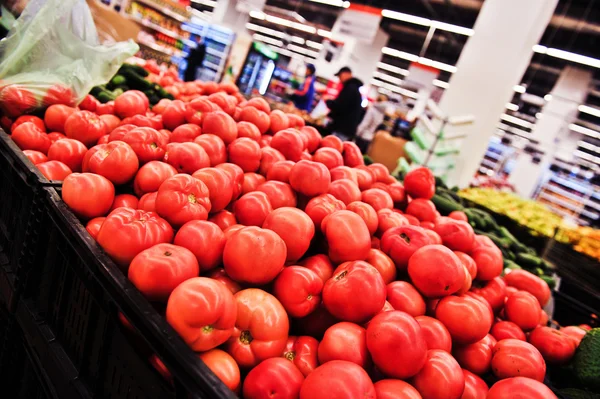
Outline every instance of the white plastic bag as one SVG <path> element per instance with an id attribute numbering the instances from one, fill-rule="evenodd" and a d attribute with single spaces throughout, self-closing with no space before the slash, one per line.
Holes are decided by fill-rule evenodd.
<path id="1" fill-rule="evenodd" d="M 131 40 L 108 46 L 99 45 L 97 33 L 91 13 L 85 0 L 30 0 L 27 6 L 10 31 L 6 39 L 0 41 L 0 107 L 8 117 L 15 117 L 27 112 L 56 103 L 64 103 L 70 105 L 78 104 L 93 87 L 108 82 L 124 61 L 138 51 L 138 46 Z"/>

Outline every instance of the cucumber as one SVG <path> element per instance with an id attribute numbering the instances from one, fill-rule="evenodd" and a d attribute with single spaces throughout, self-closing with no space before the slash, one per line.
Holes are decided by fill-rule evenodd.
<path id="1" fill-rule="evenodd" d="M 548 285 L 550 289 L 554 289 L 556 286 L 557 282 L 555 278 L 550 276 L 544 275 L 540 276 L 540 278 L 545 281 Z"/>
<path id="2" fill-rule="evenodd" d="M 124 90 L 121 88 L 117 88 L 113 90 L 112 93 L 115 98 L 124 93 Z"/>
<path id="3" fill-rule="evenodd" d="M 512 270 L 521 269 L 523 268 L 513 261 L 508 259 L 504 259 L 504 267 Z"/>
<path id="4" fill-rule="evenodd" d="M 470 224 L 475 228 L 482 231 L 488 231 L 489 227 L 487 221 L 481 217 L 478 213 L 474 212 L 474 208 L 464 208 L 463 210 L 467 216 Z"/>
<path id="5" fill-rule="evenodd" d="M 106 91 L 102 91 L 95 97 L 102 103 L 106 103 L 110 101 L 114 101 L 116 97 L 114 96 L 112 92 Z"/>
<path id="6" fill-rule="evenodd" d="M 133 72 L 142 77 L 147 77 L 150 73 L 142 67 L 137 65 L 129 64 L 123 64 L 119 71 L 119 73 L 123 70 L 129 70 Z"/>
<path id="7" fill-rule="evenodd" d="M 128 86 L 134 89 L 142 91 L 149 90 L 153 89 L 153 84 L 142 77 L 136 73 L 129 69 L 124 69 L 119 72 L 127 79 Z"/>
<path id="8" fill-rule="evenodd" d="M 516 257 L 517 262 L 524 267 L 528 269 L 534 269 L 539 268 L 542 264 L 542 259 L 536 256 L 525 253 L 518 253 Z"/>
<path id="9" fill-rule="evenodd" d="M 446 216 L 454 211 L 459 211 L 463 210 L 462 205 L 448 198 L 445 198 L 440 195 L 436 194 L 430 199 L 435 205 L 437 210 L 441 215 Z"/>
<path id="10" fill-rule="evenodd" d="M 126 78 L 122 75 L 118 74 L 111 79 L 110 83 L 116 87 L 118 86 L 125 85 L 127 82 Z"/>
<path id="11" fill-rule="evenodd" d="M 517 239 L 513 236 L 507 228 L 503 226 L 498 227 L 498 231 L 501 237 L 505 238 L 511 242 L 511 245 L 516 244 L 520 244 Z"/>

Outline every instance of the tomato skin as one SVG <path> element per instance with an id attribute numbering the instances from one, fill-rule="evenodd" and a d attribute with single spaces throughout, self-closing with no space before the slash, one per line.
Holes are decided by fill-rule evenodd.
<path id="1" fill-rule="evenodd" d="M 135 256 L 142 251 L 160 243 L 168 243 L 172 241 L 173 235 L 173 230 L 166 220 L 159 217 L 156 213 L 121 207 L 116 209 L 109 214 L 103 224 L 98 234 L 97 241 L 112 259 L 125 270 Z"/>
<path id="2" fill-rule="evenodd" d="M 465 385 L 464 392 L 460 399 L 477 399 L 486 398 L 488 391 L 488 387 L 486 383 L 479 377 L 475 374 L 467 370 L 463 369 Z"/>
<path id="3" fill-rule="evenodd" d="M 47 162 L 38 163 L 36 166 L 40 171 L 48 180 L 53 181 L 64 181 L 66 177 L 73 173 L 68 166 L 63 163 L 59 161 L 45 161 Z"/>
<path id="4" fill-rule="evenodd" d="M 429 244 L 430 240 L 424 229 L 414 226 L 399 226 L 387 230 L 382 237 L 381 242 L 381 248 L 394 262 L 398 270 L 406 270 L 408 266 L 409 260 L 417 250 Z"/>
<path id="5" fill-rule="evenodd" d="M 466 222 L 460 221 L 455 221 L 448 218 L 439 218 L 434 227 L 435 232 L 439 234 L 442 239 L 443 244 L 455 251 L 470 252 L 473 246 L 474 236 L 473 228 Z"/>
<path id="6" fill-rule="evenodd" d="M 82 168 L 84 172 L 92 172 L 104 176 L 113 183 L 117 185 L 125 184 L 134 178 L 139 167 L 139 161 L 133 149 L 127 144 L 121 141 L 114 141 L 106 144 L 96 145 L 86 152 L 82 161 Z M 59 140 L 56 144 L 57 145 L 67 140 Z"/>
<path id="7" fill-rule="evenodd" d="M 139 202 L 137 197 L 133 195 L 129 194 L 120 194 L 115 196 L 113 203 L 111 207 L 110 212 L 117 208 L 124 207 L 134 209 L 138 209 Z"/>
<path id="8" fill-rule="evenodd" d="M 225 245 L 223 256 L 223 262 L 225 270 L 230 277 L 237 282 L 254 284 L 259 285 L 271 282 L 282 271 L 286 257 L 286 249 L 285 242 L 273 231 L 256 227 L 244 227 L 229 237 Z"/>
<path id="9" fill-rule="evenodd" d="M 404 180 L 404 186 L 407 194 L 414 198 L 418 198 L 431 199 L 435 192 L 435 179 L 433 173 L 427 167 L 419 167 L 407 173 Z"/>
<path id="10" fill-rule="evenodd" d="M 51 141 L 51 143 L 53 143 L 59 140 L 65 139 L 67 138 L 64 134 L 56 132 L 51 132 L 53 133 L 48 133 L 48 137 Z"/>
<path id="11" fill-rule="evenodd" d="M 312 198 L 305 207 L 305 211 L 314 223 L 316 229 L 320 230 L 324 219 L 330 215 L 337 211 L 344 210 L 345 206 L 343 202 L 338 200 L 330 194 L 322 194 L 322 195 Z"/>
<path id="12" fill-rule="evenodd" d="M 424 366 L 412 379 L 412 383 L 419 392 L 423 399 L 460 399 L 463 393 L 465 384 L 463 372 L 456 360 L 447 352 L 440 350 L 435 349 L 427 351 L 427 359 Z"/>
<path id="13" fill-rule="evenodd" d="M 257 126 L 261 134 L 265 134 L 268 130 L 270 125 L 270 120 L 269 115 L 265 112 L 258 109 L 252 106 L 245 106 L 241 111 L 239 117 L 240 121 L 244 121 L 252 123 Z"/>
<path id="14" fill-rule="evenodd" d="M 465 345 L 474 343 L 484 338 L 488 333 L 492 325 L 492 316 L 485 304 L 469 296 L 450 296 L 442 299 L 438 304 L 435 311 L 436 318 L 443 323 L 450 333 L 454 342 Z"/>
<path id="15" fill-rule="evenodd" d="M 135 93 L 128 91 L 120 95 L 115 99 L 114 109 L 117 116 L 121 118 L 131 117 L 135 115 L 141 114 L 145 114 L 147 110 L 148 106 L 142 97 L 143 93 Z"/>
<path id="16" fill-rule="evenodd" d="M 266 359 L 280 356 L 287 343 L 289 327 L 289 320 L 284 308 L 275 297 L 259 289 L 250 288 L 240 291 L 234 295 L 237 303 L 237 317 L 233 334 L 226 344 L 227 352 L 232 355 L 240 367 L 249 368 L 254 366 Z"/>
<path id="17" fill-rule="evenodd" d="M 322 138 L 318 130 L 311 126 L 305 126 L 300 129 L 300 133 L 306 138 L 306 146 L 307 150 L 311 153 L 315 152 L 317 148 L 319 148 Z"/>
<path id="18" fill-rule="evenodd" d="M 229 162 L 233 163 L 241 167 L 244 172 L 255 172 L 259 169 L 261 157 L 261 152 L 258 143 L 248 138 L 239 138 L 230 143 L 227 149 Z"/>
<path id="19" fill-rule="evenodd" d="M 199 354 L 198 356 L 213 373 L 230 389 L 235 393 L 239 393 L 240 387 L 240 371 L 238 366 L 234 359 L 227 353 L 219 349 L 213 349 Z"/>
<path id="20" fill-rule="evenodd" d="M 243 182 L 244 178 L 244 173 L 242 169 L 238 166 L 234 164 L 230 163 L 223 163 L 216 166 L 216 168 L 220 169 L 226 172 L 229 176 L 232 183 L 233 191 L 232 200 L 236 200 L 240 195 L 242 191 Z"/>
<path id="21" fill-rule="evenodd" d="M 304 376 L 305 377 L 309 375 L 318 365 L 317 352 L 319 343 L 315 338 L 307 336 L 289 336 L 285 348 L 283 352 L 282 357 L 293 363 Z"/>
<path id="22" fill-rule="evenodd" d="M 509 399 L 514 398 L 514 395 L 517 391 L 521 397 L 528 399 L 557 399 L 556 395 L 545 385 L 542 383 L 529 378 L 521 377 L 514 377 L 501 380 L 495 383 L 490 389 L 486 398 L 489 399 Z"/>
<path id="23" fill-rule="evenodd" d="M 546 305 L 550 298 L 551 294 L 548 284 L 544 280 L 525 270 L 513 270 L 504 277 L 504 280 L 508 286 L 514 287 L 520 290 L 526 291 L 536 297 L 542 307 Z"/>
<path id="24" fill-rule="evenodd" d="M 321 163 L 327 167 L 330 170 L 340 166 L 344 165 L 343 157 L 339 151 L 335 149 L 326 147 L 322 147 L 315 152 L 313 157 L 313 161 Z"/>
<path id="25" fill-rule="evenodd" d="M 49 148 L 52 144 L 50 138 L 32 122 L 26 122 L 13 129 L 11 138 L 21 150 L 31 150 L 38 151 L 44 154 L 48 153 Z"/>
<path id="26" fill-rule="evenodd" d="M 104 217 L 96 217 L 98 218 L 91 219 L 86 225 L 86 229 L 92 238 L 97 239 L 97 236 L 102 224 L 106 218 Z"/>
<path id="27" fill-rule="evenodd" d="M 283 269 L 274 282 L 273 289 L 273 293 L 291 317 L 304 317 L 311 313 L 318 307 L 321 302 L 321 294 L 323 286 L 323 281 L 313 272 L 305 267 L 297 266 L 290 266 Z"/>
<path id="28" fill-rule="evenodd" d="M 289 184 L 277 181 L 268 181 L 257 187 L 257 191 L 263 192 L 267 195 L 274 210 L 284 207 L 297 207 L 297 199 L 296 194 Z"/>
<path id="29" fill-rule="evenodd" d="M 474 260 L 468 255 L 462 252 L 458 251 L 454 251 L 455 255 L 460 259 L 462 263 L 466 268 L 470 275 L 472 279 L 475 279 L 477 272 L 477 267 Z"/>
<path id="30" fill-rule="evenodd" d="M 266 177 L 269 170 L 275 163 L 285 161 L 284 156 L 280 152 L 273 148 L 269 147 L 265 147 L 260 149 L 260 164 L 258 172 L 262 175 Z"/>
<path id="31" fill-rule="evenodd" d="M 192 174 L 200 169 L 210 167 L 210 160 L 204 149 L 198 144 L 191 142 L 186 142 L 184 143 L 171 143 L 167 144 L 165 150 L 166 150 L 163 161 L 171 165 L 177 169 L 178 173 Z"/>
<path id="32" fill-rule="evenodd" d="M 413 283 L 425 297 L 441 297 L 453 294 L 461 288 L 464 282 L 466 270 L 456 255 L 450 250 L 444 246 L 438 245 L 428 245 L 417 249 L 410 258 L 408 264 L 408 273 Z"/>
<path id="33" fill-rule="evenodd" d="M 229 175 L 223 170 L 216 168 L 207 168 L 197 170 L 197 171 L 192 174 L 193 177 L 203 182 L 208 189 L 210 203 L 211 205 L 210 210 L 212 213 L 221 211 L 227 207 L 231 201 L 233 196 L 233 186 Z"/>
<path id="34" fill-rule="evenodd" d="M 108 133 L 105 123 L 95 113 L 88 111 L 76 111 L 69 116 L 65 122 L 64 129 L 65 135 L 69 138 L 78 140 L 88 147 L 90 147 L 96 144 L 99 138 Z"/>
<path id="35" fill-rule="evenodd" d="M 183 225 L 176 234 L 174 240 L 174 244 L 188 249 L 193 253 L 200 267 L 200 272 L 205 272 L 216 268 L 222 261 L 223 254 L 225 243 L 225 236 L 221 229 L 215 224 L 210 222 L 199 220 L 192 220 Z"/>
<path id="36" fill-rule="evenodd" d="M 536 298 L 526 291 L 519 291 L 507 297 L 504 308 L 506 319 L 513 322 L 523 330 L 528 331 L 534 329 L 539 324 L 541 308 Z"/>
<path id="37" fill-rule="evenodd" d="M 360 201 L 356 201 L 347 205 L 347 210 L 355 213 L 359 215 L 363 220 L 367 226 L 370 234 L 373 235 L 377 230 L 379 221 L 378 220 L 378 215 L 371 205 L 365 203 Z"/>
<path id="38" fill-rule="evenodd" d="M 490 305 L 492 307 L 493 311 L 497 312 L 503 308 L 507 294 L 506 285 L 502 277 L 495 277 L 495 278 L 486 282 L 486 285 L 480 288 L 475 288 L 471 291 L 477 294 L 484 298 Z"/>
<path id="39" fill-rule="evenodd" d="M 468 222 L 468 218 L 467 216 L 464 212 L 460 211 L 453 211 L 447 216 L 452 219 L 461 221 Z"/>
<path id="40" fill-rule="evenodd" d="M 370 368 L 372 362 L 367 348 L 366 339 L 366 329 L 354 323 L 344 322 L 340 322 L 328 328 L 325 333 L 318 347 L 318 358 L 321 365 L 333 360 L 340 360 L 349 361 L 358 365 L 366 369 Z"/>
<path id="41" fill-rule="evenodd" d="M 477 280 L 488 281 L 500 276 L 503 269 L 502 254 L 497 248 L 483 247 L 477 247 L 470 254 L 477 266 Z"/>
<path id="42" fill-rule="evenodd" d="M 271 358 L 261 362 L 248 373 L 243 385 L 243 397 L 249 399 L 261 399 L 274 396 L 284 399 L 294 399 L 298 397 L 304 379 L 303 375 L 294 364 L 282 358 Z"/>
<path id="43" fill-rule="evenodd" d="M 514 339 L 504 339 L 496 344 L 492 350 L 492 360 L 491 364 L 492 370 L 495 376 L 501 379 L 520 376 L 530 378 L 538 381 L 543 382 L 546 371 L 546 365 L 544 359 L 538 350 L 532 345 L 526 342 Z"/>
<path id="44" fill-rule="evenodd" d="M 165 145 L 167 144 L 162 142 L 161 137 L 158 131 L 152 128 L 146 127 L 138 127 L 129 131 L 121 140 L 130 146 L 138 157 L 140 164 L 144 164 L 153 161 L 158 161 L 163 160 L 165 153 Z M 114 142 L 112 133 L 109 141 Z"/>
<path id="45" fill-rule="evenodd" d="M 374 182 L 374 178 L 372 174 L 367 170 L 360 169 L 356 168 L 356 173 L 358 184 L 360 189 L 364 191 L 370 189 Z"/>
<path id="46" fill-rule="evenodd" d="M 359 366 L 351 362 L 339 360 L 335 360 L 326 363 L 315 369 L 305 380 L 300 392 L 300 399 L 343 399 L 352 398 L 373 399 L 377 398 L 374 386 L 366 371 Z"/>
<path id="47" fill-rule="evenodd" d="M 311 161 L 301 160 L 294 165 L 290 171 L 289 180 L 292 187 L 296 191 L 308 197 L 314 197 L 327 192 L 331 181 L 331 177 L 329 171 L 326 166 L 320 163 Z"/>
<path id="48" fill-rule="evenodd" d="M 208 277 L 221 283 L 226 286 L 227 289 L 234 294 L 238 293 L 242 289 L 240 285 L 229 277 L 223 268 L 216 268 L 209 272 L 207 276 Z"/>
<path id="49" fill-rule="evenodd" d="M 393 201 L 390 195 L 386 191 L 376 188 L 372 188 L 362 192 L 361 201 L 371 205 L 374 209 L 376 211 L 387 208 L 388 209 L 393 209 Z"/>
<path id="50" fill-rule="evenodd" d="M 321 148 L 325 147 L 328 148 L 332 148 L 336 150 L 341 154 L 343 150 L 343 141 L 339 138 L 338 137 L 333 135 L 330 135 L 323 138 L 322 139 L 320 145 Z"/>
<path id="51" fill-rule="evenodd" d="M 301 263 L 301 265 L 316 273 L 323 282 L 324 283 L 330 278 L 331 278 L 335 269 L 328 257 L 325 255 L 320 254 L 305 258 Z"/>
<path id="52" fill-rule="evenodd" d="M 223 232 L 227 228 L 238 223 L 233 213 L 225 210 L 219 212 L 215 213 L 210 216 L 209 221 L 215 223 Z"/>
<path id="53" fill-rule="evenodd" d="M 397 272 L 394 264 L 392 260 L 381 250 L 371 248 L 368 256 L 365 261 L 370 264 L 378 270 L 381 275 L 383 279 L 385 284 L 389 284 L 395 280 Z"/>
<path id="54" fill-rule="evenodd" d="M 378 223 L 377 234 L 382 237 L 385 233 L 387 231 L 393 228 L 398 227 L 404 226 L 408 225 L 408 221 L 405 216 L 388 208 L 384 208 L 377 212 L 378 218 Z"/>
<path id="55" fill-rule="evenodd" d="M 250 192 L 257 191 L 258 186 L 259 186 L 266 182 L 265 177 L 257 173 L 244 173 L 242 188 L 242 195 L 246 194 Z"/>
<path id="56" fill-rule="evenodd" d="M 289 179 L 292 169 L 296 162 L 290 161 L 278 161 L 271 166 L 267 172 L 266 176 L 267 180 L 274 180 L 289 183 Z"/>
<path id="57" fill-rule="evenodd" d="M 237 306 L 234 296 L 221 282 L 203 277 L 194 277 L 183 282 L 174 289 L 168 300 L 166 311 L 166 318 L 168 322 L 179 334 L 192 350 L 199 352 L 212 349 L 227 341 L 233 334 L 236 320 Z"/>
<path id="58" fill-rule="evenodd" d="M 234 212 L 239 223 L 248 226 L 262 226 L 266 218 L 273 210 L 268 197 L 265 193 L 259 191 L 255 191 L 243 195 L 240 199 L 235 202 L 233 206 Z"/>
<path id="59" fill-rule="evenodd" d="M 29 122 L 34 124 L 37 128 L 43 132 L 46 132 L 46 126 L 43 120 L 35 116 L 31 115 L 23 115 L 21 116 L 20 116 L 15 120 L 11 126 L 10 132 L 12 133 L 17 127 L 26 122 Z"/>
<path id="60" fill-rule="evenodd" d="M 422 398 L 418 391 L 413 386 L 406 382 L 401 380 L 386 379 L 378 381 L 374 384 L 377 399 L 420 399 Z"/>
<path id="61" fill-rule="evenodd" d="M 110 132 L 119 126 L 120 120 L 117 116 L 110 114 L 106 114 L 104 115 L 100 115 L 100 119 L 104 122 L 107 128 L 107 132 Z M 97 143 L 104 144 L 99 141 L 103 139 L 102 138 L 102 136 Z M 108 142 L 108 138 L 106 134 L 104 137 L 106 137 L 106 142 Z"/>
<path id="62" fill-rule="evenodd" d="M 368 257 L 371 247 L 371 241 L 368 229 L 361 217 L 351 211 L 341 210 L 331 214 L 323 219 L 321 223 L 321 229 L 325 236 L 329 247 L 329 256 L 333 262 L 338 264 L 349 261 L 363 260 Z"/>
<path id="63" fill-rule="evenodd" d="M 511 338 L 513 339 L 517 339 L 522 341 L 526 341 L 525 333 L 521 329 L 521 328 L 514 323 L 509 321 L 499 321 L 494 324 L 491 329 L 490 334 L 498 341 Z"/>
<path id="64" fill-rule="evenodd" d="M 175 288 L 183 282 L 199 275 L 199 268 L 198 263 L 193 253 L 186 248 L 166 243 L 158 244 L 137 254 L 130 264 L 128 271 L 128 278 L 149 301 L 166 301 Z"/>
<path id="65" fill-rule="evenodd" d="M 62 190 L 62 197 L 64 201 L 78 216 L 88 219 L 105 215 L 111 207 L 115 193 L 113 184 L 108 180 L 102 176 L 89 173 L 74 173 L 67 176 L 64 180 Z"/>
<path id="66" fill-rule="evenodd" d="M 210 134 L 203 134 L 194 138 L 194 143 L 198 144 L 204 149 L 208 156 L 210 161 L 210 166 L 214 167 L 215 166 L 227 162 L 227 154 L 225 145 L 222 139 L 216 135 Z"/>
<path id="67" fill-rule="evenodd" d="M 97 107 L 100 103 L 99 101 L 89 94 L 84 97 L 84 98 L 80 104 L 79 103 L 79 108 L 82 110 L 92 111 L 92 112 L 96 111 Z"/>
<path id="68" fill-rule="evenodd" d="M 301 156 L 304 149 L 304 143 L 301 134 L 295 129 L 286 129 L 276 132 L 271 141 L 270 146 L 280 152 L 285 158 L 285 159 L 297 162 L 301 160 Z"/>
<path id="69" fill-rule="evenodd" d="M 488 372 L 491 366 L 492 350 L 496 342 L 496 340 L 489 334 L 478 342 L 469 345 L 461 346 L 455 346 L 453 349 L 453 355 L 455 358 L 463 368 L 477 375 L 482 375 Z"/>
<path id="70" fill-rule="evenodd" d="M 340 166 L 330 170 L 330 173 L 332 182 L 337 180 L 344 179 L 348 179 L 352 181 L 358 185 L 358 180 L 356 170 L 347 166 Z"/>
<path id="71" fill-rule="evenodd" d="M 1 97 L 0 102 L 0 106 L 7 116 L 13 118 L 20 116 L 38 106 L 38 104 L 36 99 L 32 92 L 19 85 L 9 85 L 3 87 L 0 91 Z"/>
<path id="72" fill-rule="evenodd" d="M 158 161 L 152 161 L 140 167 L 136 175 L 134 181 L 134 190 L 137 195 L 141 196 L 147 193 L 152 193 L 157 192 L 161 184 L 169 178 L 177 174 L 177 170 L 169 164 Z"/>
<path id="73" fill-rule="evenodd" d="M 237 126 L 238 138 L 244 137 L 249 138 L 259 143 L 261 136 L 260 132 L 254 124 L 244 121 L 240 121 L 242 122 L 237 122 Z"/>
<path id="74" fill-rule="evenodd" d="M 568 364 L 575 352 L 577 346 L 574 340 L 566 334 L 559 330 L 556 330 L 549 327 L 536 327 L 529 335 L 528 342 L 538 349 L 544 358 L 549 364 L 556 365 L 561 365 Z"/>
<path id="75" fill-rule="evenodd" d="M 183 174 L 176 174 L 163 182 L 158 190 L 155 205 L 158 214 L 174 226 L 181 226 L 191 220 L 207 220 L 209 212 L 211 208 L 208 189 L 202 181 L 191 176 Z"/>
<path id="76" fill-rule="evenodd" d="M 409 314 L 414 317 L 424 315 L 426 310 L 425 302 L 417 290 L 410 283 L 403 281 L 395 281 L 388 284 L 386 288 L 387 300 L 395 310 L 398 310 Z"/>
<path id="77" fill-rule="evenodd" d="M 575 346 L 577 347 L 587 332 L 587 331 L 582 328 L 575 326 L 568 326 L 560 329 L 561 332 L 566 335 L 573 339 Z"/>
<path id="78" fill-rule="evenodd" d="M 35 165 L 40 163 L 47 162 L 48 160 L 47 156 L 41 152 L 32 150 L 24 150 L 23 152 L 25 156 L 29 159 L 29 161 Z"/>
<path id="79" fill-rule="evenodd" d="M 291 207 L 282 207 L 271 212 L 265 219 L 262 227 L 273 231 L 279 235 L 286 245 L 287 251 L 286 262 L 294 262 L 300 259 L 307 251 L 314 236 L 315 232 L 314 224 L 308 215 L 301 210 Z"/>
<path id="80" fill-rule="evenodd" d="M 334 181 L 330 184 L 328 193 L 335 197 L 343 202 L 347 205 L 353 202 L 357 202 L 361 200 L 361 193 L 356 183 L 351 180 L 347 179 L 341 179 Z"/>
<path id="81" fill-rule="evenodd" d="M 437 319 L 427 316 L 422 315 L 414 318 L 418 322 L 426 342 L 428 350 L 435 349 L 443 350 L 451 354 L 452 342 L 450 334 L 444 325 Z"/>

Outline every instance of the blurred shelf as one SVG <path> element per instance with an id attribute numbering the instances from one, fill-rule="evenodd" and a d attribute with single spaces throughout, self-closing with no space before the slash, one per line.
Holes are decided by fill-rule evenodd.
<path id="1" fill-rule="evenodd" d="M 165 15 L 170 17 L 181 22 L 187 22 L 190 18 L 173 11 L 166 7 L 158 4 L 154 1 L 150 0 L 134 0 L 137 2 L 148 6 L 158 11 L 159 11 Z"/>

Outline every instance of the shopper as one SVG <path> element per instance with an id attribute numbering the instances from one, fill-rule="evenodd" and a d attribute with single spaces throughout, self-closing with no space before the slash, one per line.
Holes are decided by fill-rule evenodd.
<path id="1" fill-rule="evenodd" d="M 292 100 L 295 106 L 300 110 L 310 112 L 312 109 L 314 99 L 315 91 L 315 83 L 316 79 L 315 70 L 315 66 L 312 64 L 307 64 L 305 71 L 305 78 L 303 86 L 299 89 L 294 91 L 292 96 Z"/>
<path id="2" fill-rule="evenodd" d="M 327 101 L 326 104 L 330 111 L 328 115 L 332 122 L 327 126 L 331 132 L 343 140 L 352 140 L 355 136 L 357 127 L 361 121 L 362 111 L 362 96 L 359 90 L 363 83 L 352 75 L 352 70 L 348 67 L 343 67 L 336 74 L 343 86 L 336 99 Z"/>
<path id="3" fill-rule="evenodd" d="M 362 121 L 358 126 L 355 141 L 362 153 L 366 153 L 379 127 L 384 121 L 386 113 L 390 108 L 394 108 L 398 105 L 396 100 L 388 101 L 388 97 L 384 95 L 379 95 L 374 103 L 369 106 Z"/>
<path id="4" fill-rule="evenodd" d="M 189 55 L 187 58 L 187 66 L 184 75 L 184 81 L 188 82 L 196 80 L 197 69 L 202 66 L 205 57 L 206 51 L 206 46 L 203 39 L 199 35 L 196 39 L 196 47 L 190 51 Z"/>

